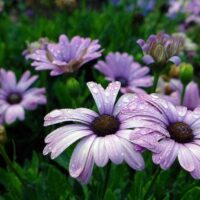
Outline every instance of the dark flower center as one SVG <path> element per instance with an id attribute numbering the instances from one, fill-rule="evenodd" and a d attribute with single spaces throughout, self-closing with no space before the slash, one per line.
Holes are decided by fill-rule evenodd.
<path id="1" fill-rule="evenodd" d="M 120 82 L 122 87 L 124 87 L 128 86 L 128 81 L 124 78 L 122 77 L 118 77 L 117 76 L 116 81 L 119 81 Z"/>
<path id="2" fill-rule="evenodd" d="M 168 130 L 171 137 L 172 140 L 173 138 L 176 142 L 181 143 L 187 143 L 192 141 L 193 140 L 193 136 L 192 129 L 189 127 L 190 126 L 182 122 L 177 122 L 172 124 L 168 127 Z"/>
<path id="3" fill-rule="evenodd" d="M 96 134 L 99 136 L 104 136 L 112 134 L 115 134 L 119 129 L 120 123 L 118 119 L 114 117 L 109 115 L 104 114 L 100 116 L 96 118 L 95 118 L 91 125 L 91 128 L 94 132 Z"/>
<path id="4" fill-rule="evenodd" d="M 17 104 L 21 102 L 22 98 L 21 94 L 14 92 L 12 93 L 10 93 L 7 98 L 7 102 L 10 104 Z"/>

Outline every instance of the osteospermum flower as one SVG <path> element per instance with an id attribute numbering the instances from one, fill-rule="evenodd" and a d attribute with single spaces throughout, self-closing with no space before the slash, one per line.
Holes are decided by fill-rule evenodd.
<path id="1" fill-rule="evenodd" d="M 30 72 L 26 71 L 22 76 L 18 83 L 16 82 L 16 78 L 15 74 L 11 71 L 6 71 L 2 68 L 0 71 L 0 122 L 9 124 L 13 123 L 16 119 L 23 120 L 25 119 L 25 109 L 28 110 L 32 110 L 36 109 L 37 105 L 40 104 L 45 104 L 46 102 L 46 97 L 44 96 L 45 90 L 44 88 L 29 88 L 36 80 L 39 77 L 35 76 L 30 77 Z"/>
<path id="2" fill-rule="evenodd" d="M 88 62 L 101 56 L 101 52 L 100 47 L 101 47 L 98 42 L 98 40 L 92 40 L 88 38 L 82 38 L 78 36 L 73 37 L 70 42 L 66 35 L 61 35 L 59 38 L 59 42 L 56 44 L 52 43 L 48 44 L 46 49 L 41 50 L 37 50 L 33 53 L 26 57 L 33 60 L 32 66 L 34 66 L 36 70 L 51 70 L 51 75 L 54 76 L 59 75 L 65 73 L 71 73 L 77 70 L 84 64 Z"/>
<path id="3" fill-rule="evenodd" d="M 139 101 L 141 106 L 137 106 L 134 101 L 127 106 L 128 107 L 124 112 L 132 118 L 133 124 L 134 122 L 137 129 L 132 132 L 131 137 L 134 143 L 135 143 L 153 151 L 153 162 L 160 165 L 162 169 L 168 169 L 173 163 L 177 157 L 180 164 L 184 169 L 191 173 L 194 178 L 200 178 L 200 133 L 199 129 L 200 125 L 200 112 L 199 107 L 193 111 L 187 110 L 187 108 L 182 106 L 174 106 L 172 103 L 160 98 L 154 94 L 150 96 L 146 94 L 140 94 Z"/>
<path id="4" fill-rule="evenodd" d="M 180 58 L 177 56 L 181 49 L 183 48 L 184 42 L 183 38 L 178 36 L 171 36 L 162 32 L 155 35 L 151 35 L 146 42 L 144 40 L 140 39 L 136 42 L 139 44 L 143 51 L 145 55 L 144 54 L 143 61 L 147 64 L 151 64 L 155 63 L 156 66 L 164 66 L 170 61 L 175 64 L 178 65 L 180 62 Z"/>
<path id="5" fill-rule="evenodd" d="M 97 69 L 105 75 L 107 80 L 112 81 L 119 81 L 121 84 L 121 92 L 125 93 L 129 92 L 133 92 L 144 91 L 139 87 L 150 87 L 152 84 L 152 79 L 150 75 L 148 75 L 149 71 L 149 67 L 143 67 L 138 63 L 133 61 L 133 57 L 128 55 L 127 53 L 121 53 L 123 54 L 117 53 L 111 53 L 106 57 L 106 61 L 99 61 L 95 67 Z"/>
<path id="6" fill-rule="evenodd" d="M 168 82 L 163 81 L 165 80 L 160 79 L 159 84 L 160 87 L 158 88 L 160 93 L 161 93 L 161 97 L 171 102 L 175 105 L 181 105 L 181 94 L 183 89 L 183 85 L 180 80 L 176 79 L 172 79 Z M 186 107 L 190 110 L 193 110 L 199 106 L 200 106 L 200 96 L 198 84 L 192 81 L 187 85 L 182 105 Z"/>
<path id="7" fill-rule="evenodd" d="M 73 143 L 80 139 L 81 140 L 76 147 L 72 155 L 69 166 L 69 172 L 72 177 L 76 178 L 83 183 L 87 183 L 91 175 L 94 163 L 101 168 L 106 165 L 110 159 L 113 163 L 118 164 L 122 163 L 123 161 L 127 162 L 130 167 L 137 170 L 142 170 L 144 166 L 144 162 L 141 154 L 135 151 L 133 145 L 129 140 L 129 134 L 131 131 L 132 124 L 128 123 L 129 122 L 120 111 L 134 96 L 134 94 L 127 94 L 122 96 L 115 105 L 114 105 L 120 86 L 119 82 L 110 83 L 108 87 L 104 90 L 102 86 L 93 82 L 86 83 L 87 84 L 92 94 L 97 106 L 99 113 L 93 111 L 86 108 L 70 109 L 65 109 L 55 110 L 49 113 L 45 118 L 44 126 L 56 124 L 62 122 L 77 122 L 73 124 L 68 124 L 54 131 L 45 138 L 46 146 L 43 152 L 44 155 L 51 153 L 51 158 L 53 159 L 60 155 L 61 153 Z"/>

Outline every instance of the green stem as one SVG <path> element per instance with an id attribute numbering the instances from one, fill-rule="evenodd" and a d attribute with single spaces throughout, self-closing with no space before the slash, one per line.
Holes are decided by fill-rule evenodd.
<path id="1" fill-rule="evenodd" d="M 111 162 L 109 162 L 107 168 L 106 172 L 105 179 L 103 186 L 103 194 L 102 192 L 104 198 L 105 196 L 108 185 L 109 179 L 111 168 Z"/>
<path id="2" fill-rule="evenodd" d="M 146 192 L 143 199 L 145 200 L 148 199 L 149 194 L 152 192 L 152 188 L 157 179 L 157 178 L 159 175 L 161 171 L 160 167 L 158 166 L 154 174 L 154 176 L 147 190 L 146 191 Z"/>
<path id="3" fill-rule="evenodd" d="M 155 93 L 156 91 L 157 86 L 160 74 L 159 72 L 154 72 L 154 77 L 152 89 L 152 93 Z"/>
<path id="4" fill-rule="evenodd" d="M 22 185 L 26 186 L 25 180 L 24 180 L 15 168 L 12 163 L 7 154 L 3 145 L 0 145 L 0 153 L 5 161 L 6 163 L 12 171 L 17 177 L 22 184 Z"/>
<path id="5" fill-rule="evenodd" d="M 183 89 L 181 93 L 181 103 L 180 101 L 181 105 L 183 105 L 185 93 L 186 91 L 186 86 L 187 85 L 183 84 Z"/>

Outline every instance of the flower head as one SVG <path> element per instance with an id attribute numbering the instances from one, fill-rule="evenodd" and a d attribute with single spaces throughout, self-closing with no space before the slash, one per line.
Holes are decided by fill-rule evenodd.
<path id="1" fill-rule="evenodd" d="M 24 111 L 25 109 L 30 110 L 34 110 L 37 106 L 39 104 L 45 104 L 46 102 L 46 97 L 44 96 L 45 90 L 44 88 L 33 88 L 29 89 L 30 86 L 36 81 L 37 77 L 38 76 L 34 76 L 30 77 L 30 72 L 26 71 L 22 76 L 18 83 L 16 82 L 16 78 L 15 74 L 11 71 L 6 71 L 2 68 L 0 71 L 0 122 L 9 124 L 13 123 L 16 119 L 23 120 L 24 120 L 25 116 L 25 112 Z"/>
<path id="2" fill-rule="evenodd" d="M 199 128 L 200 126 L 200 113 L 199 107 L 193 111 L 188 110 L 186 107 L 180 106 L 175 107 L 172 103 L 160 98 L 154 94 L 150 96 L 146 94 L 140 94 L 139 100 L 140 102 L 140 106 L 136 106 L 134 101 L 128 105 L 126 110 L 124 112 L 132 118 L 133 123 L 135 123 L 136 130 L 133 131 L 131 135 L 133 142 L 152 151 L 153 153 L 153 162 L 160 165 L 164 169 L 168 169 L 173 163 L 177 157 L 181 166 L 186 170 L 189 171 L 194 178 L 200 178 L 200 140 L 199 142 L 200 134 Z M 137 124 L 135 120 L 139 121 Z"/>
<path id="3" fill-rule="evenodd" d="M 163 81 L 165 80 L 160 79 L 159 86 L 159 91 L 161 94 L 160 96 L 166 100 L 170 101 L 171 102 L 175 105 L 181 105 L 181 95 L 183 88 L 183 84 L 177 79 L 172 79 L 168 82 Z M 188 110 L 193 110 L 199 106 L 200 106 L 200 94 L 198 85 L 194 82 L 192 81 L 187 85 L 185 95 L 184 94 L 183 106 L 187 107 Z"/>
<path id="4" fill-rule="evenodd" d="M 170 61 L 176 64 L 177 66 L 180 62 L 180 58 L 177 56 L 181 49 L 183 48 L 184 42 L 183 38 L 179 36 L 171 36 L 162 32 L 156 35 L 151 35 L 146 42 L 144 40 L 140 39 L 136 42 L 139 44 L 143 51 L 145 55 L 143 58 L 143 60 L 146 64 L 150 64 L 154 63 L 157 65 L 164 66 Z"/>
<path id="5" fill-rule="evenodd" d="M 88 62 L 101 56 L 100 46 L 98 42 L 98 40 L 92 40 L 88 38 L 82 38 L 78 36 L 73 37 L 71 41 L 70 42 L 66 35 L 61 35 L 59 38 L 59 42 L 55 44 L 54 43 L 50 43 L 48 44 L 46 49 L 41 50 L 39 49 L 35 51 L 31 54 L 26 57 L 33 60 L 32 66 L 34 66 L 36 70 L 51 70 L 51 75 L 54 76 L 59 75 L 65 73 L 72 73 L 77 70 L 84 64 Z"/>
<path id="6" fill-rule="evenodd" d="M 150 75 L 148 75 L 149 71 L 149 67 L 143 67 L 138 63 L 133 61 L 133 58 L 126 53 L 121 54 L 117 52 L 118 53 L 111 53 L 106 57 L 106 61 L 99 61 L 95 67 L 98 70 L 104 74 L 109 81 L 119 81 L 121 84 L 121 92 L 125 93 L 130 92 L 136 92 L 140 91 L 141 92 L 145 92 L 140 88 L 143 87 L 150 87 L 152 84 L 152 79 Z"/>
<path id="7" fill-rule="evenodd" d="M 92 94 L 97 106 L 99 113 L 93 111 L 85 108 L 55 110 L 49 113 L 45 118 L 44 126 L 56 124 L 62 122 L 77 122 L 74 124 L 69 124 L 57 129 L 47 136 L 45 140 L 47 144 L 43 152 L 44 155 L 51 153 L 51 158 L 53 159 L 60 155 L 61 153 L 73 143 L 80 139 L 81 140 L 76 147 L 72 155 L 69 166 L 69 172 L 72 177 L 76 178 L 83 183 L 87 183 L 92 173 L 94 163 L 101 168 L 106 165 L 110 159 L 113 163 L 118 164 L 122 163 L 124 161 L 128 163 L 128 165 L 134 169 L 139 170 L 143 169 L 144 163 L 142 156 L 134 150 L 134 145 L 129 140 L 129 132 L 130 134 L 132 125 L 127 122 L 130 120 L 125 117 L 120 112 L 125 105 L 134 97 L 134 94 L 126 94 L 121 97 L 115 105 L 115 102 L 120 86 L 119 82 L 110 83 L 108 87 L 104 90 L 102 86 L 93 82 L 89 82 L 88 85 L 89 89 Z"/>

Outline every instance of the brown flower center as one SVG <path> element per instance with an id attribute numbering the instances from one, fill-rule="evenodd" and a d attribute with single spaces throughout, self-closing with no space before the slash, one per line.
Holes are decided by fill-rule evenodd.
<path id="1" fill-rule="evenodd" d="M 14 92 L 12 93 L 10 93 L 7 98 L 7 102 L 10 104 L 17 104 L 21 102 L 22 98 L 21 94 Z"/>
<path id="2" fill-rule="evenodd" d="M 112 134 L 114 134 L 119 130 L 120 124 L 119 120 L 118 119 L 114 117 L 109 115 L 104 114 L 100 116 L 96 118 L 95 118 L 91 125 L 91 129 L 93 130 L 96 135 L 100 136 L 104 136 Z"/>
<path id="3" fill-rule="evenodd" d="M 193 140 L 193 136 L 192 129 L 189 127 L 190 126 L 182 122 L 177 122 L 172 124 L 168 127 L 168 130 L 171 137 L 172 140 L 173 138 L 176 142 L 181 143 L 187 143 L 192 141 Z"/>

